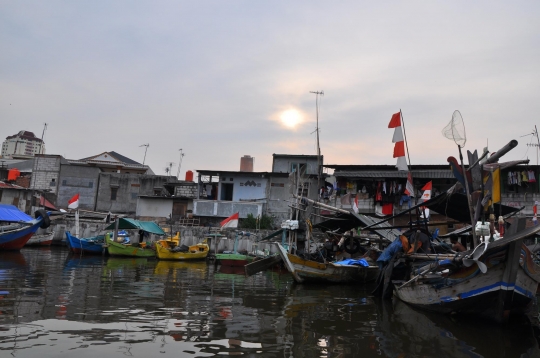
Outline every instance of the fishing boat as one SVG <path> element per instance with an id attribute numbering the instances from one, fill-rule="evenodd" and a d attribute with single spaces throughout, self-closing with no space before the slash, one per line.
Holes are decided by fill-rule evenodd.
<path id="1" fill-rule="evenodd" d="M 156 242 L 156 255 L 159 260 L 175 260 L 179 261 L 190 260 L 203 260 L 208 256 L 209 250 L 209 246 L 206 239 L 199 243 L 190 246 L 180 245 L 180 235 L 178 231 L 175 236 L 164 240 L 160 240 Z"/>
<path id="2" fill-rule="evenodd" d="M 25 245 L 26 246 L 50 246 L 52 243 L 54 235 L 54 231 L 52 231 L 47 233 L 41 234 L 35 234 L 29 239 Z"/>
<path id="3" fill-rule="evenodd" d="M 67 244 L 71 252 L 78 254 L 90 254 L 99 255 L 104 252 L 105 239 L 105 235 L 100 235 L 84 238 L 79 238 L 73 235 L 72 236 L 70 231 L 66 231 L 66 238 Z"/>
<path id="4" fill-rule="evenodd" d="M 114 234 L 112 236 L 110 232 L 105 235 L 105 246 L 109 255 L 113 256 L 142 257 L 151 258 L 156 257 L 156 252 L 151 243 L 150 245 L 146 242 L 141 240 L 140 242 L 126 242 L 124 237 L 118 235 L 118 230 L 136 230 L 143 235 L 153 234 L 161 236 L 166 234 L 155 222 L 143 221 L 126 218 L 118 218 L 115 222 L 104 229 L 107 230 L 114 230 Z"/>
<path id="5" fill-rule="evenodd" d="M 374 282 L 377 278 L 379 274 L 379 267 L 375 265 L 371 265 L 365 260 L 346 260 L 342 262 L 320 262 L 303 258 L 297 255 L 289 253 L 281 243 L 276 243 L 277 248 L 286 268 L 293 276 L 297 283 L 315 282 L 348 284 L 353 283 L 363 283 Z"/>
<path id="6" fill-rule="evenodd" d="M 30 216 L 23 212 L 13 205 L 0 204 L 0 250 L 20 250 L 36 232 L 40 227 L 44 229 L 48 228 L 50 225 L 49 213 L 41 209 L 36 211 L 34 219 Z"/>
<path id="7" fill-rule="evenodd" d="M 268 253 L 257 251 L 257 244 L 253 245 L 254 249 L 252 252 L 241 253 L 238 251 L 238 247 L 240 238 L 246 236 L 248 237 L 252 234 L 241 231 L 242 232 L 237 232 L 234 242 L 233 251 L 224 251 L 221 253 L 215 255 L 216 264 L 221 264 L 222 266 L 243 267 L 252 262 L 258 258 L 263 258 L 268 256 Z"/>
<path id="8" fill-rule="evenodd" d="M 533 227 L 505 237 L 494 242 L 480 244 L 473 251 L 458 255 L 440 255 L 434 262 L 433 257 L 425 257 L 421 254 L 411 254 L 403 258 L 416 261 L 412 278 L 406 281 L 400 280 L 393 280 L 395 295 L 405 302 L 423 309 L 444 313 L 455 313 L 479 315 L 500 322 L 505 321 L 510 313 L 524 314 L 534 301 L 540 278 L 540 267 L 533 262 L 532 254 L 522 240 L 531 237 L 540 231 L 540 227 Z"/>

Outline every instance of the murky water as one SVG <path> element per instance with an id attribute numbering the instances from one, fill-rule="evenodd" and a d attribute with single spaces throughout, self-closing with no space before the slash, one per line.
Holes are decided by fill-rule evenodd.
<path id="1" fill-rule="evenodd" d="M 221 269 L 205 262 L 180 263 L 153 260 L 98 257 L 79 257 L 69 254 L 66 248 L 53 247 L 49 249 L 24 249 L 19 253 L 0 253 L 0 357 L 164 357 L 217 357 L 237 355 L 248 357 L 540 357 L 538 342 L 540 331 L 527 320 L 500 326 L 475 320 L 467 321 L 419 312 L 400 302 L 379 302 L 369 295 L 373 287 L 296 285 L 289 274 L 269 271 L 247 278 L 240 272 Z"/>

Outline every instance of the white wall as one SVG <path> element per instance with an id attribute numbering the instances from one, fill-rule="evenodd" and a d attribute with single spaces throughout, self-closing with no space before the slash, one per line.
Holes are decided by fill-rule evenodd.
<path id="1" fill-rule="evenodd" d="M 172 213 L 173 201 L 165 199 L 158 199 L 138 198 L 137 202 L 136 215 L 138 216 L 161 217 L 168 217 Z"/>

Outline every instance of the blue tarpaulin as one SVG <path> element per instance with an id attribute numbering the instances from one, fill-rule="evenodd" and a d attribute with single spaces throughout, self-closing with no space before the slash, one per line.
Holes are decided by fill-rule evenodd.
<path id="1" fill-rule="evenodd" d="M 357 265 L 365 267 L 369 267 L 369 263 L 364 259 L 346 259 L 341 261 L 335 262 L 332 264 L 339 265 Z"/>
<path id="2" fill-rule="evenodd" d="M 0 221 L 7 222 L 26 222 L 34 220 L 32 217 L 21 211 L 16 207 L 14 205 L 0 204 Z"/>

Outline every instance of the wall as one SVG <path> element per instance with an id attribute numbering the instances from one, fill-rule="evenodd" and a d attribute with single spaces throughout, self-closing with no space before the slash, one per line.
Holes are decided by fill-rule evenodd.
<path id="1" fill-rule="evenodd" d="M 197 183 L 190 182 L 188 183 L 184 183 L 180 184 L 175 187 L 175 196 L 177 197 L 196 198 L 197 196 Z"/>
<path id="2" fill-rule="evenodd" d="M 274 172 L 289 173 L 291 172 L 292 164 L 295 163 L 306 164 L 307 166 L 306 174 L 311 174 L 315 175 L 318 174 L 317 165 L 317 156 L 307 158 L 309 157 L 300 156 L 296 157 L 292 156 L 284 156 L 282 157 L 278 156 L 274 156 L 272 170 Z M 321 164 L 322 166 L 322 159 Z"/>
<path id="3" fill-rule="evenodd" d="M 79 202 L 79 209 L 95 210 L 95 206 L 99 180 L 100 169 L 96 167 L 72 165 L 68 164 L 64 165 L 61 165 L 56 205 L 62 208 L 66 208 L 70 199 L 77 193 L 80 195 Z"/>
<path id="4" fill-rule="evenodd" d="M 228 174 L 220 177 L 218 196 L 221 200 L 222 184 L 233 184 L 233 196 L 232 201 L 250 200 L 257 199 L 261 199 L 266 197 L 266 187 L 269 179 L 258 176 L 247 176 Z"/>
<path id="5" fill-rule="evenodd" d="M 139 197 L 137 201 L 136 215 L 139 216 L 161 218 L 168 218 L 172 211 L 173 204 L 173 200 L 169 199 L 159 199 Z"/>
<path id="6" fill-rule="evenodd" d="M 56 198 L 58 187 L 58 183 L 61 163 L 63 158 L 60 156 L 36 156 L 34 162 L 33 173 L 32 175 L 31 188 L 39 190 L 49 191 L 54 197 L 53 202 L 56 202 Z"/>
<path id="7" fill-rule="evenodd" d="M 202 200 L 193 200 L 193 214 L 197 216 L 208 216 L 210 217 L 215 216 L 225 218 L 230 216 L 237 212 L 238 212 L 240 218 L 245 218 L 250 214 L 256 217 L 261 215 L 264 211 L 264 202 L 244 202 L 224 201 Z"/>
<path id="8" fill-rule="evenodd" d="M 1 188 L 0 191 L 0 203 L 4 204 L 13 205 L 17 207 L 17 208 L 25 213 L 27 209 L 30 210 L 30 203 L 31 193 L 26 190 L 15 189 Z M 33 216 L 33 213 L 26 213 L 32 216 Z"/>
<path id="9" fill-rule="evenodd" d="M 137 200 L 139 195 L 154 195 L 154 191 L 159 191 L 161 196 L 165 191 L 163 186 L 170 181 L 177 182 L 177 177 L 133 174 L 115 173 L 101 173 L 99 176 L 99 184 L 96 207 L 96 211 L 112 212 L 119 213 L 130 214 L 135 215 L 137 206 Z M 112 188 L 117 188 L 116 200 L 111 200 Z"/>
<path id="10" fill-rule="evenodd" d="M 284 220 L 290 219 L 291 211 L 289 200 L 292 198 L 293 184 L 288 177 L 278 177 L 272 176 L 270 179 L 270 183 L 268 187 L 267 193 L 268 200 L 266 214 L 272 218 L 275 227 L 279 227 Z"/>

